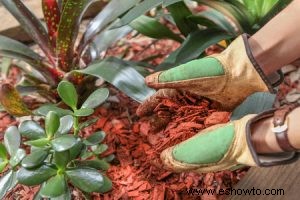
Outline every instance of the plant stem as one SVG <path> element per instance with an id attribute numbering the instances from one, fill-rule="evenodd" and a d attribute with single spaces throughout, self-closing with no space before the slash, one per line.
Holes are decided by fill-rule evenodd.
<path id="1" fill-rule="evenodd" d="M 74 118 L 73 129 L 74 127 L 74 135 L 77 136 L 79 132 L 79 118 L 76 116 L 72 117 Z"/>

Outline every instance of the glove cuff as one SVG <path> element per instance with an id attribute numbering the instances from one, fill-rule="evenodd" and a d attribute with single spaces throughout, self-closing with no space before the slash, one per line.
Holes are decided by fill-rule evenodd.
<path id="1" fill-rule="evenodd" d="M 282 71 L 280 70 L 272 74 L 267 76 L 263 71 L 261 67 L 257 62 L 253 55 L 252 51 L 250 47 L 248 39 L 249 39 L 250 35 L 246 34 L 243 34 L 242 36 L 244 43 L 247 55 L 249 59 L 260 76 L 265 83 L 271 93 L 276 93 L 276 91 L 274 88 L 281 84 L 283 82 L 284 78 Z"/>

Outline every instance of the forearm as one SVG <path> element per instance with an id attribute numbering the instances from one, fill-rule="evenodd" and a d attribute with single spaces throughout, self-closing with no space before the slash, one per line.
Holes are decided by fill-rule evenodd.
<path id="1" fill-rule="evenodd" d="M 256 61 L 259 63 L 263 70 L 267 75 L 272 73 L 276 71 L 285 65 L 291 63 L 300 57 L 300 36 L 299 38 L 300 30 L 299 22 L 300 14 L 300 0 L 294 0 L 291 4 L 276 16 L 261 29 L 256 33 L 249 39 L 249 43 Z"/>

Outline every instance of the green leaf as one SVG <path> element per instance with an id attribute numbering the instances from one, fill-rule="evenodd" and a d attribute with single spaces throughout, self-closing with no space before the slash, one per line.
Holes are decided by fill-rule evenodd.
<path id="1" fill-rule="evenodd" d="M 111 58 L 112 59 L 104 59 L 106 60 L 96 62 L 90 65 L 86 68 L 82 70 L 78 70 L 78 72 L 91 75 L 96 77 L 101 78 L 110 83 L 119 89 L 130 97 L 139 102 L 142 102 L 150 96 L 156 92 L 152 89 L 146 86 L 143 76 L 137 72 L 134 68 L 119 60 Z"/>
<path id="2" fill-rule="evenodd" d="M 85 128 L 97 122 L 98 120 L 98 118 L 93 118 L 95 119 L 91 119 L 84 122 L 79 125 L 79 128 L 80 130 Z"/>
<path id="3" fill-rule="evenodd" d="M 48 145 L 50 141 L 48 138 L 40 138 L 42 139 L 32 140 L 24 142 L 24 144 L 37 147 L 44 147 Z"/>
<path id="4" fill-rule="evenodd" d="M 12 64 L 12 60 L 11 58 L 3 57 L 2 60 L 0 67 L 0 71 L 4 76 L 6 78 L 8 76 L 9 70 Z"/>
<path id="5" fill-rule="evenodd" d="M 79 161 L 75 161 L 75 164 L 78 166 L 83 167 L 87 167 L 94 168 L 98 170 L 108 170 L 110 166 L 109 163 L 104 160 L 101 160 L 97 159 L 95 160 L 91 160 Z"/>
<path id="6" fill-rule="evenodd" d="M 5 159 L 6 161 L 8 157 L 7 152 L 5 147 L 1 142 L 0 145 L 0 158 L 5 161 Z"/>
<path id="7" fill-rule="evenodd" d="M 160 5 L 161 3 L 162 5 L 163 0 L 148 0 L 141 2 L 141 3 L 134 7 L 129 11 L 121 18 L 121 22 L 119 27 L 126 25 L 133 21 L 135 19 L 143 15 L 148 11 L 155 7 Z"/>
<path id="8" fill-rule="evenodd" d="M 60 125 L 60 121 L 59 117 L 55 112 L 51 111 L 47 114 L 45 121 L 45 127 L 46 133 L 48 137 L 48 138 L 52 138 L 57 131 Z"/>
<path id="9" fill-rule="evenodd" d="M 67 81 L 63 81 L 59 83 L 57 90 L 59 95 L 64 102 L 65 103 L 69 106 L 74 110 L 78 109 L 77 108 L 78 99 L 78 95 L 74 85 L 71 83 Z"/>
<path id="10" fill-rule="evenodd" d="M 180 36 L 174 33 L 168 28 L 155 19 L 144 15 L 141 16 L 134 20 L 129 24 L 132 28 L 136 30 L 140 33 L 146 36 L 157 39 L 162 39 L 167 38 L 172 39 L 176 41 L 181 43 L 183 40 Z"/>
<path id="11" fill-rule="evenodd" d="M 79 167 L 74 169 L 66 171 L 66 174 L 72 184 L 76 187 L 85 192 L 89 193 L 94 192 L 98 192 L 103 185 L 104 183 L 103 177 L 97 170 L 89 168 L 79 168 Z"/>
<path id="12" fill-rule="evenodd" d="M 59 174 L 54 177 L 50 178 L 42 187 L 41 192 L 41 196 L 43 196 L 45 198 L 50 198 L 57 197 L 65 193 L 67 188 L 65 179 L 64 175 L 59 175 Z"/>
<path id="13" fill-rule="evenodd" d="M 39 139 L 45 137 L 46 137 L 45 131 L 44 130 L 39 124 L 34 121 L 30 120 L 25 120 L 27 121 L 23 121 L 19 126 L 19 131 L 21 135 L 31 140 L 34 140 Z"/>
<path id="14" fill-rule="evenodd" d="M 86 159 L 87 159 L 93 156 L 94 155 L 93 152 L 85 151 L 81 154 L 81 159 L 85 160 Z"/>
<path id="15" fill-rule="evenodd" d="M 115 158 L 115 155 L 111 154 L 111 155 L 104 157 L 103 159 L 108 162 L 112 162 Z"/>
<path id="16" fill-rule="evenodd" d="M 168 6 L 167 8 L 170 12 L 177 26 L 180 31 L 184 36 L 188 36 L 191 33 L 195 31 L 199 30 L 198 25 L 191 21 L 187 18 L 187 17 L 193 14 L 192 13 L 190 10 L 182 0 L 182 2 L 178 2 Z"/>
<path id="17" fill-rule="evenodd" d="M 104 152 L 108 149 L 108 146 L 105 144 L 100 144 L 102 145 L 95 146 L 95 149 L 94 146 L 92 148 L 93 152 L 98 155 L 103 153 Z"/>
<path id="18" fill-rule="evenodd" d="M 79 154 L 80 155 L 84 145 L 83 144 L 82 142 L 79 142 L 75 145 L 69 150 L 70 154 L 70 160 L 74 160 L 74 159 L 78 158 Z"/>
<path id="19" fill-rule="evenodd" d="M 61 135 L 69 133 L 73 126 L 73 116 L 69 115 L 67 115 L 61 118 L 60 119 L 60 126 L 57 132 L 57 134 L 61 134 Z"/>
<path id="20" fill-rule="evenodd" d="M 21 137 L 17 127 L 15 126 L 11 126 L 5 131 L 4 138 L 4 144 L 7 151 L 12 158 L 16 153 L 19 148 L 21 140 Z"/>
<path id="21" fill-rule="evenodd" d="M 82 108 L 78 110 L 76 110 L 74 111 L 74 115 L 78 117 L 82 117 L 89 116 L 94 113 L 94 109 L 88 108 Z"/>
<path id="22" fill-rule="evenodd" d="M 163 7 L 166 7 L 173 4 L 184 0 L 164 0 L 163 3 Z"/>
<path id="23" fill-rule="evenodd" d="M 45 118 L 50 111 L 53 111 L 61 117 L 68 115 L 72 115 L 73 113 L 72 111 L 64 109 L 58 107 L 53 104 L 45 104 L 43 105 L 33 112 L 37 115 L 45 116 Z"/>
<path id="24" fill-rule="evenodd" d="M 25 150 L 21 149 L 18 149 L 14 155 L 15 156 L 11 157 L 9 162 L 12 167 L 17 167 L 15 166 L 19 165 L 22 160 L 26 155 L 26 154 Z"/>
<path id="25" fill-rule="evenodd" d="M 45 53 L 50 60 L 53 61 L 52 59 L 55 57 L 53 49 L 51 48 L 49 39 L 47 36 L 47 32 L 45 28 L 41 23 L 39 19 L 35 16 L 33 14 L 22 2 L 21 0 L 1 0 L 1 2 L 6 8 L 15 18 L 22 26 L 22 27 L 27 33 L 41 48 Z"/>
<path id="26" fill-rule="evenodd" d="M 21 167 L 17 173 L 17 179 L 19 183 L 24 185 L 31 186 L 38 185 L 44 182 L 50 178 L 51 177 L 57 174 L 57 171 L 51 167 L 46 165 L 42 165 L 41 167 L 34 169 L 31 170 Z"/>
<path id="27" fill-rule="evenodd" d="M 17 90 L 10 84 L 4 84 L 0 85 L 0 103 L 5 109 L 9 114 L 13 115 L 18 117 L 31 115 L 32 113 L 26 106 L 21 98 L 21 97 Z"/>
<path id="28" fill-rule="evenodd" d="M 4 199 L 3 198 L 6 194 L 8 192 L 15 187 L 17 183 L 16 176 L 16 172 L 15 172 L 11 170 L 8 172 L 4 175 L 3 174 L 0 180 L 0 199 Z"/>
<path id="29" fill-rule="evenodd" d="M 86 138 L 83 142 L 85 145 L 89 146 L 96 145 L 102 142 L 104 139 L 106 135 L 105 132 L 101 131 L 97 132 L 96 132 Z"/>
<path id="30" fill-rule="evenodd" d="M 72 135 L 63 135 L 61 136 L 56 138 L 51 141 L 52 146 L 55 151 L 60 152 L 68 150 L 78 143 L 78 140 Z"/>
<path id="31" fill-rule="evenodd" d="M 52 200 L 71 200 L 71 193 L 69 188 L 68 187 L 67 185 L 65 193 L 57 197 L 53 198 L 50 199 Z"/>
<path id="32" fill-rule="evenodd" d="M 109 90 L 106 88 L 99 88 L 91 94 L 83 104 L 81 108 L 87 108 L 94 109 L 96 108 L 103 103 L 104 103 L 109 96 Z"/>
<path id="33" fill-rule="evenodd" d="M 71 65 L 73 61 L 74 55 L 74 46 L 78 33 L 79 27 L 83 12 L 84 12 L 86 7 L 92 1 L 84 0 L 76 0 L 78 1 L 71 0 L 67 0 L 64 5 L 64 8 L 62 13 L 60 22 L 58 28 L 57 45 L 56 43 L 57 48 L 57 52 L 59 65 L 63 71 L 69 71 L 72 67 Z"/>
<path id="34" fill-rule="evenodd" d="M 219 41 L 231 38 L 233 36 L 228 34 L 223 31 L 216 29 L 208 29 L 206 30 L 201 30 L 193 33 L 189 35 L 185 41 L 181 46 L 181 47 L 171 54 L 164 62 L 164 64 L 168 64 L 173 66 L 174 67 L 180 64 L 182 64 L 194 59 L 198 58 L 205 50 L 205 49 L 214 44 L 218 43 Z M 163 69 L 163 65 L 162 65 L 155 69 L 159 71 Z"/>
<path id="35" fill-rule="evenodd" d="M 48 151 L 42 150 L 37 150 L 33 152 L 32 152 L 23 159 L 21 165 L 25 168 L 29 169 L 30 168 L 34 168 L 39 166 L 43 164 L 44 160 L 46 159 L 48 155 Z"/>
<path id="36" fill-rule="evenodd" d="M 54 155 L 54 161 L 58 169 L 60 169 L 64 170 L 69 162 L 70 160 L 70 151 L 66 150 L 68 151 L 59 152 L 55 152 Z"/>
<path id="37" fill-rule="evenodd" d="M 0 172 L 1 174 L 7 165 L 8 163 L 7 159 L 6 161 L 1 161 L 1 160 L 0 158 L 1 163 L 0 161 Z"/>
<path id="38" fill-rule="evenodd" d="M 105 193 L 111 190 L 112 188 L 112 184 L 111 180 L 107 177 L 103 175 L 103 179 L 104 181 L 103 185 L 98 192 L 103 193 Z"/>

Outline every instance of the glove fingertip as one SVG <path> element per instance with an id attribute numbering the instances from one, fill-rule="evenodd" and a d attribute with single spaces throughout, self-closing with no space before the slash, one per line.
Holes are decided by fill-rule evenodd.
<path id="1" fill-rule="evenodd" d="M 162 72 L 158 72 L 156 73 L 155 73 L 146 77 L 145 80 L 146 84 L 151 87 L 155 87 L 154 88 L 158 86 L 159 84 L 159 76 L 161 73 Z"/>

